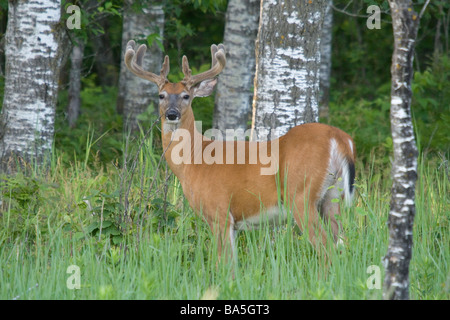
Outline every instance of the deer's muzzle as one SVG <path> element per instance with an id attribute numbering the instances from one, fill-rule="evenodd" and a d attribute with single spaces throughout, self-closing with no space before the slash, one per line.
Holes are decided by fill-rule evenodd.
<path id="1" fill-rule="evenodd" d="M 172 121 L 176 121 L 180 119 L 181 115 L 179 111 L 175 109 L 168 109 L 165 114 L 166 120 Z"/>

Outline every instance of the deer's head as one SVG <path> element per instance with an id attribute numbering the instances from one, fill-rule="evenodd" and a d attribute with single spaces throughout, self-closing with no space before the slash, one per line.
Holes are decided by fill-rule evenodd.
<path id="1" fill-rule="evenodd" d="M 154 82 L 158 86 L 159 94 L 159 113 L 163 122 L 168 123 L 177 128 L 187 111 L 191 109 L 191 104 L 194 97 L 205 97 L 211 94 L 217 81 L 216 76 L 222 71 L 226 64 L 225 49 L 222 44 L 211 46 L 212 61 L 211 68 L 207 71 L 193 76 L 189 65 L 187 57 L 183 55 L 182 62 L 182 70 L 184 75 L 184 79 L 177 83 L 172 83 L 168 81 L 167 76 L 169 72 L 169 57 L 166 55 L 159 75 L 153 73 L 145 70 L 141 67 L 147 46 L 143 44 L 135 51 L 135 42 L 132 40 L 128 42 L 124 59 L 128 69 L 141 78 Z"/>

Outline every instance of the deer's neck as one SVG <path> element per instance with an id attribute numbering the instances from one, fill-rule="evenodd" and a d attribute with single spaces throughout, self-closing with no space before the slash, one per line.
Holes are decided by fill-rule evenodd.
<path id="1" fill-rule="evenodd" d="M 202 151 L 202 147 L 203 135 L 195 128 L 195 120 L 192 109 L 189 109 L 182 117 L 179 124 L 176 127 L 168 123 L 166 119 L 162 118 L 161 123 L 163 150 L 166 160 L 174 173 L 180 180 L 183 176 L 186 165 L 195 164 L 195 156 L 201 155 Z"/>

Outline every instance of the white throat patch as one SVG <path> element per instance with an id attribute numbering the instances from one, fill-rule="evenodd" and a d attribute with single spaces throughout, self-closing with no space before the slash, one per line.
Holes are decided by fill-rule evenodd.
<path id="1" fill-rule="evenodd" d="M 164 134 L 171 132 L 173 132 L 177 130 L 179 126 L 180 122 L 180 120 L 165 120 L 163 127 Z"/>

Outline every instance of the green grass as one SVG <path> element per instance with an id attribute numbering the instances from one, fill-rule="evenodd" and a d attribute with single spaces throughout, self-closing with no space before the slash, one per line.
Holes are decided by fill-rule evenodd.
<path id="1" fill-rule="evenodd" d="M 368 280 L 374 273 L 369 266 L 379 267 L 381 286 L 384 278 L 382 259 L 387 250 L 388 232 L 386 223 L 389 210 L 390 186 L 389 173 L 370 165 L 358 167 L 357 191 L 353 207 L 345 210 L 342 219 L 348 242 L 343 252 L 333 252 L 331 267 L 320 265 L 317 254 L 292 222 L 275 229 L 267 225 L 259 230 L 240 232 L 237 239 L 238 264 L 217 263 L 217 251 L 208 226 L 201 218 L 195 216 L 184 199 L 180 185 L 153 150 L 151 141 L 129 150 L 126 169 L 109 166 L 93 169 L 86 165 L 86 158 L 67 168 L 58 157 L 52 161 L 52 169 L 46 174 L 17 175 L 8 179 L 1 189 L 2 203 L 0 210 L 0 299 L 199 299 L 206 297 L 220 299 L 382 299 L 382 289 L 368 288 Z M 417 210 L 414 231 L 414 249 L 410 269 L 411 288 L 410 293 L 412 299 L 448 299 L 450 295 L 449 260 L 449 178 L 445 166 L 422 161 L 419 167 L 416 204 Z M 68 268 L 73 265 L 79 268 L 81 289 L 69 289 L 73 273 L 68 273 Z M 104 226 L 101 233 L 98 224 L 101 215 Z M 128 220 L 124 219 L 125 206 L 128 211 Z M 91 202 L 92 210 L 85 203 L 86 198 Z"/>

